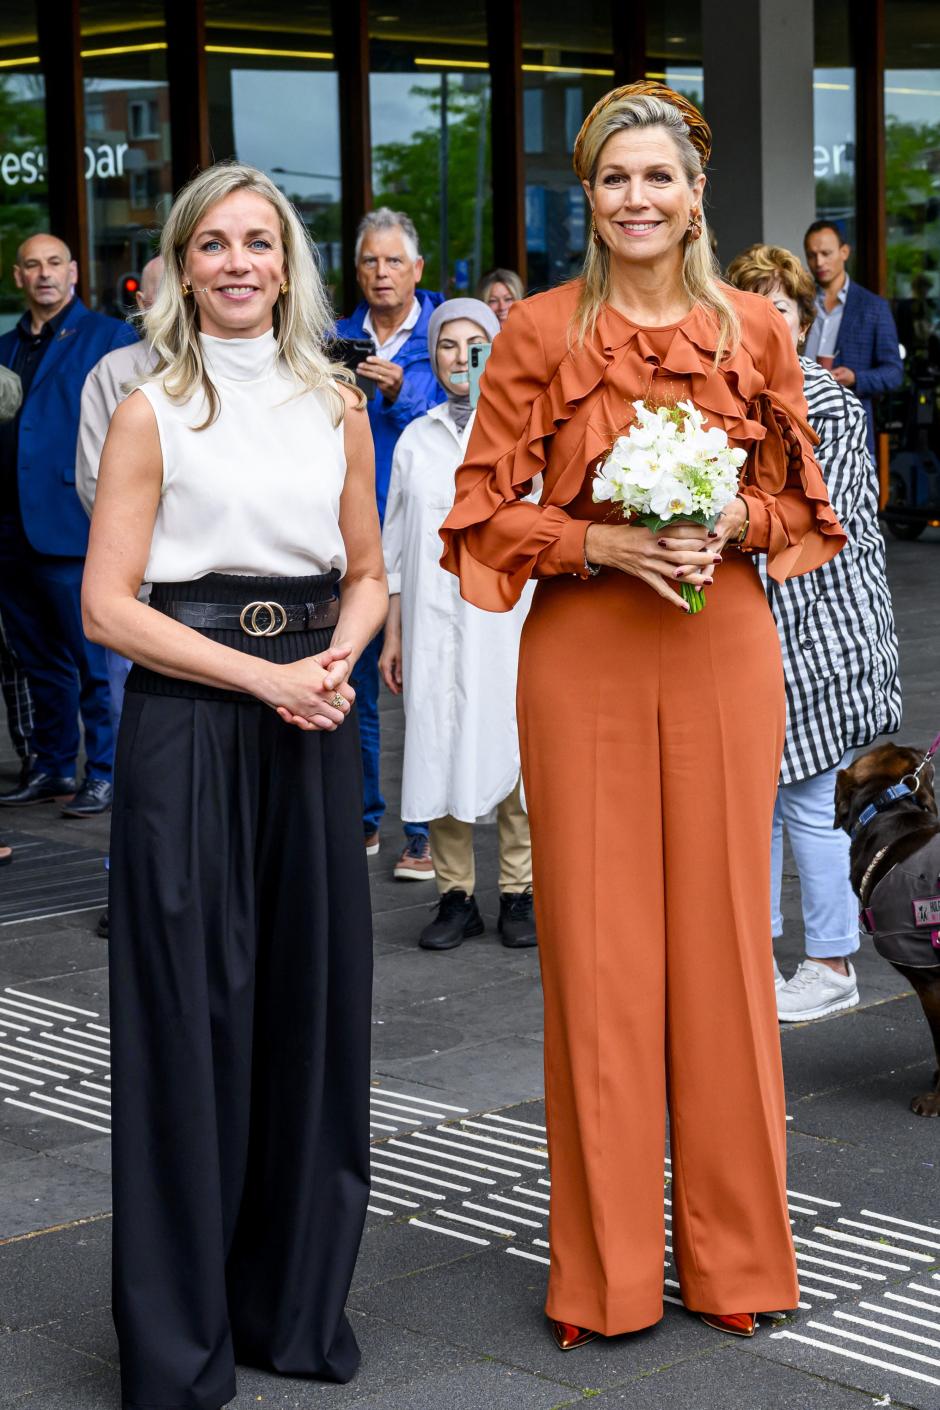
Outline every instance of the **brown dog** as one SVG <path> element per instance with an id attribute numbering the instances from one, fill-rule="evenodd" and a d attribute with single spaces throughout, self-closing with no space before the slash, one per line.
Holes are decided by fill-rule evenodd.
<path id="1" fill-rule="evenodd" d="M 933 788 L 934 770 L 931 762 L 922 768 L 914 794 L 891 802 L 884 798 L 887 789 L 911 779 L 924 757 L 923 751 L 887 744 L 872 749 L 837 774 L 835 797 L 835 825 L 852 835 L 849 875 L 877 950 L 903 975 L 917 993 L 933 1037 L 938 1067 L 933 1091 L 914 1096 L 910 1110 L 921 1116 L 940 1116 L 940 876 L 940 822 Z M 865 809 L 878 802 L 878 813 L 858 826 Z"/>

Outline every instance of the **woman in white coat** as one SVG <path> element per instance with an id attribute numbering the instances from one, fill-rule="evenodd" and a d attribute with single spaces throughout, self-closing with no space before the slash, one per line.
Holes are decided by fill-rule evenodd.
<path id="1" fill-rule="evenodd" d="M 531 583 L 513 611 L 497 614 L 483 611 L 460 599 L 458 581 L 440 567 L 441 542 L 437 531 L 454 503 L 454 475 L 463 459 L 472 424 L 468 371 L 469 345 L 492 341 L 500 326 L 494 313 L 479 300 L 460 298 L 437 307 L 429 325 L 429 357 L 448 399 L 408 425 L 395 448 L 383 536 L 383 546 L 391 598 L 380 669 L 389 690 L 403 694 L 406 715 L 401 812 L 404 821 L 427 819 L 440 899 L 435 917 L 421 933 L 419 943 L 426 949 L 450 949 L 485 929 L 474 894 L 473 824 L 496 811 L 499 840 L 499 930 L 504 946 L 519 947 L 536 944 L 531 882 L 531 852 L 528 821 L 520 795 L 520 761 L 515 705 L 519 637 L 531 597 Z"/>

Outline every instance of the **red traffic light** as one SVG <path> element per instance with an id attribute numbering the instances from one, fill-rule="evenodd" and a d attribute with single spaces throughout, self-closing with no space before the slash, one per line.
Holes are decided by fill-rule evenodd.
<path id="1" fill-rule="evenodd" d="M 127 306 L 133 306 L 136 301 L 136 296 L 140 288 L 140 278 L 138 274 L 129 271 L 121 277 L 118 287 L 118 303 Z"/>
<path id="2" fill-rule="evenodd" d="M 139 287 L 139 282 L 136 278 L 128 277 L 124 282 L 124 287 L 127 292 L 132 293 L 136 293 Z"/>

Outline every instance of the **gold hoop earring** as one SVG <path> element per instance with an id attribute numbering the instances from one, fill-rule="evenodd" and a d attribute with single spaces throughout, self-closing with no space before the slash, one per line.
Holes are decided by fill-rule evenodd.
<path id="1" fill-rule="evenodd" d="M 180 286 L 182 295 L 184 298 L 192 295 L 193 291 L 192 285 L 183 281 Z"/>
<path id="2" fill-rule="evenodd" d="M 285 296 L 289 290 L 290 285 L 286 279 L 280 283 L 280 293 Z"/>
<path id="3" fill-rule="evenodd" d="M 687 229 L 688 236 L 692 241 L 696 241 L 702 237 L 702 218 L 699 210 L 693 210 L 690 215 L 689 223 Z"/>
<path id="4" fill-rule="evenodd" d="M 604 242 L 599 233 L 596 223 L 595 215 L 592 208 L 591 223 L 591 237 L 595 246 L 599 249 L 604 246 Z"/>

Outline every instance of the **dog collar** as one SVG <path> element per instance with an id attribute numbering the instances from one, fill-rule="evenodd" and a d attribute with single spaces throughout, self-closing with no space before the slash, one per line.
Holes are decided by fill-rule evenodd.
<path id="1" fill-rule="evenodd" d="M 903 799 L 916 796 L 917 784 L 916 778 L 912 788 L 906 778 L 885 790 L 871 803 L 864 808 L 850 832 L 850 838 L 854 840 L 862 829 L 879 814 Z"/>

